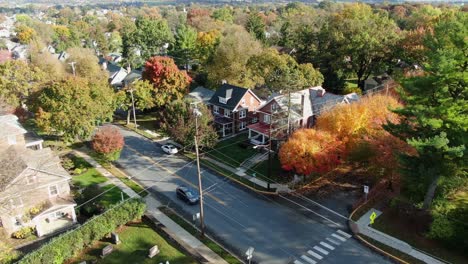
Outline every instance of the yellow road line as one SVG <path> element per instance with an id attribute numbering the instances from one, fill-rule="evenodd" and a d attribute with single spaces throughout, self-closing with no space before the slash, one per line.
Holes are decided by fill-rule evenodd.
<path id="1" fill-rule="evenodd" d="M 169 169 L 159 164 L 149 157 L 141 153 L 137 150 L 127 145 L 126 146 L 127 148 L 143 157 L 145 159 L 152 163 L 154 165 L 168 172 L 181 180 L 185 183 L 191 186 L 196 189 L 198 189 L 198 185 L 196 185 L 192 183 L 184 178 L 176 174 L 176 173 Z M 217 197 L 210 193 L 206 194 L 203 195 L 207 195 L 220 204 L 226 206 L 226 204 L 221 200 Z"/>

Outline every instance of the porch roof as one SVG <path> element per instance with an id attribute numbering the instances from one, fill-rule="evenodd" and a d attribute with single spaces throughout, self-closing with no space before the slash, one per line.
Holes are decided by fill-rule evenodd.
<path id="1" fill-rule="evenodd" d="M 270 126 L 269 124 L 259 123 L 261 122 L 253 124 L 247 126 L 249 129 L 254 130 L 254 131 L 265 135 L 268 136 L 270 131 Z"/>
<path id="2" fill-rule="evenodd" d="M 216 115 L 214 118 L 214 122 L 220 124 L 226 124 L 233 123 L 233 120 L 230 118 L 219 115 Z"/>
<path id="3" fill-rule="evenodd" d="M 55 199 L 53 199 L 46 203 L 44 207 L 42 212 L 41 212 L 32 219 L 36 219 L 53 212 L 67 207 L 73 207 L 77 205 L 71 198 L 72 197 L 62 198 L 58 197 Z"/>

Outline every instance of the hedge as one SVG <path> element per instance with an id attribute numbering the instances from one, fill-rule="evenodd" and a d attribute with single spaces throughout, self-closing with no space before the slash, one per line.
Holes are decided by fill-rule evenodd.
<path id="1" fill-rule="evenodd" d="M 118 227 L 127 223 L 130 221 L 141 218 L 146 209 L 146 205 L 139 199 L 130 199 L 116 205 L 102 214 L 92 218 L 79 227 L 60 236 L 53 239 L 34 252 L 28 254 L 17 263 L 23 264 L 43 264 L 48 263 L 60 264 L 71 258 L 76 256 L 85 248 L 90 246 L 96 241 L 113 231 Z"/>

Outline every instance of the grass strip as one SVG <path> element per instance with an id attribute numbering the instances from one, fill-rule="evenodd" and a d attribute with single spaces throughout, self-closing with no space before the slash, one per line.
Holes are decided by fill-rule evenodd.
<path id="1" fill-rule="evenodd" d="M 206 236 L 203 238 L 200 237 L 200 233 L 193 225 L 189 223 L 174 212 L 174 211 L 167 207 L 164 206 L 159 208 L 161 211 L 189 233 L 196 237 L 204 244 L 214 252 L 217 254 L 227 262 L 231 264 L 242 264 L 242 262 L 215 242 Z"/>

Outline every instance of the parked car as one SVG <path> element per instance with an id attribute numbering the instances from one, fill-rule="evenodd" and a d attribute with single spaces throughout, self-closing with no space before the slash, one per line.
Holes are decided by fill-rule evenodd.
<path id="1" fill-rule="evenodd" d="M 167 144 L 162 146 L 162 150 L 166 153 L 172 155 L 170 154 L 174 154 L 178 153 L 178 149 L 174 146 L 170 144 Z"/>
<path id="2" fill-rule="evenodd" d="M 176 188 L 176 193 L 178 198 L 189 204 L 193 205 L 199 202 L 199 196 L 197 192 L 193 190 L 188 187 L 184 186 L 180 186 Z"/>

